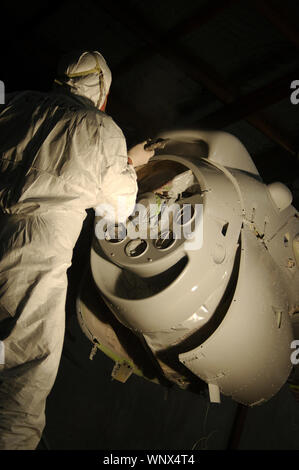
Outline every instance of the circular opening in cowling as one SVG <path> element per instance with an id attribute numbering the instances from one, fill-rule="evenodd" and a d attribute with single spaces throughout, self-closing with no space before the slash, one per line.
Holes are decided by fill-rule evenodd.
<path id="1" fill-rule="evenodd" d="M 154 244 L 155 248 L 159 249 L 160 250 L 165 250 L 171 247 L 175 242 L 175 237 L 172 231 L 168 230 L 162 232 L 157 239 Z"/>
<path id="2" fill-rule="evenodd" d="M 132 240 L 126 245 L 125 250 L 125 254 L 129 257 L 137 257 L 143 255 L 147 249 L 148 245 L 146 241 L 142 239 L 139 238 L 135 240 Z"/>
<path id="3" fill-rule="evenodd" d="M 105 240 L 111 243 L 119 243 L 123 241 L 126 237 L 127 236 L 127 232 L 126 227 L 122 224 L 116 224 L 114 225 L 110 225 L 106 227 L 104 234 Z"/>
<path id="4" fill-rule="evenodd" d="M 183 209 L 180 209 L 176 217 L 176 223 L 181 226 L 183 226 L 189 223 L 193 220 L 195 212 L 193 205 L 189 204 L 184 204 L 182 208 Z"/>

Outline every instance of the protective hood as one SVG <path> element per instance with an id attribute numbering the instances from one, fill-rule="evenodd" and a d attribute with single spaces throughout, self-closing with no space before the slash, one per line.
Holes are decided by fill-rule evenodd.
<path id="1" fill-rule="evenodd" d="M 64 56 L 58 65 L 58 77 L 55 81 L 56 84 L 67 87 L 69 92 L 73 94 L 87 98 L 92 101 L 95 106 L 100 109 L 104 103 L 110 87 L 112 79 L 111 72 L 103 56 L 98 51 L 94 51 L 90 52 L 84 52 L 80 54 L 72 54 Z"/>

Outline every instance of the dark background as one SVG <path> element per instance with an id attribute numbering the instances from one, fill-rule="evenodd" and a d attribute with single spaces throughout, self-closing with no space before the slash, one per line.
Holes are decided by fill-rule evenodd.
<path id="1" fill-rule="evenodd" d="M 129 146 L 167 129 L 201 127 L 225 130 L 235 135 L 245 144 L 265 182 L 281 181 L 291 189 L 297 209 L 299 192 L 298 149 L 299 106 L 291 103 L 291 82 L 299 79 L 299 4 L 297 0 L 274 1 L 219 0 L 109 1 L 55 1 L 6 3 L 1 5 L 1 66 L 0 79 L 4 81 L 7 92 L 26 89 L 51 90 L 59 55 L 75 48 L 98 50 L 103 54 L 112 70 L 113 80 L 107 111 L 122 128 Z M 87 222 L 74 254 L 74 264 L 69 273 L 68 320 L 64 350 L 57 380 L 47 403 L 47 424 L 40 449 L 188 449 L 203 447 L 211 449 L 239 448 L 244 449 L 299 449 L 299 405 L 287 384 L 269 403 L 246 412 L 225 396 L 221 405 L 210 404 L 207 397 L 172 389 L 166 397 L 164 388 L 134 376 L 124 385 L 110 379 L 113 362 L 98 352 L 93 362 L 88 359 L 91 345 L 78 326 L 72 307 L 83 266 L 88 258 L 88 245 L 90 226 Z"/>

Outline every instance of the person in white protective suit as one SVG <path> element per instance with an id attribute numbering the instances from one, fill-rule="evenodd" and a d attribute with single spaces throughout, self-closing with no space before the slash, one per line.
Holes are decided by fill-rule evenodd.
<path id="1" fill-rule="evenodd" d="M 146 163 L 154 153 L 144 150 L 143 143 L 133 147 L 128 153 L 123 132 L 104 111 L 111 82 L 111 73 L 100 52 L 85 52 L 60 63 L 56 82 L 58 88 L 49 93 L 43 93 L 30 91 L 14 94 L 5 105 L 0 105 L 0 449 L 35 449 L 39 443 L 45 424 L 45 403 L 56 377 L 63 345 L 65 324 L 65 306 L 67 287 L 67 270 L 71 263 L 73 249 L 81 230 L 87 209 L 106 204 L 115 209 L 115 216 L 124 219 L 133 211 L 137 193 L 137 182 L 134 167 Z M 118 200 L 121 201 L 122 212 L 118 211 Z"/>

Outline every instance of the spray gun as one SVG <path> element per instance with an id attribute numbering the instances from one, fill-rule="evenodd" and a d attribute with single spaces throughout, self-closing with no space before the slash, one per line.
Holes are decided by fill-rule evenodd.
<path id="1" fill-rule="evenodd" d="M 144 145 L 143 145 L 143 149 L 149 152 L 153 152 L 155 150 L 164 148 L 169 139 L 164 139 L 160 138 L 156 139 L 150 139 L 150 138 L 146 140 Z M 137 148 L 142 144 L 138 144 L 138 145 L 132 148 L 128 153 L 128 162 L 129 164 L 133 164 L 132 159 L 130 156 L 130 152 Z M 134 166 L 140 169 L 145 165 L 141 164 L 137 164 Z"/>
<path id="2" fill-rule="evenodd" d="M 169 140 L 170 139 L 161 139 L 163 138 L 154 139 L 148 138 L 144 146 L 144 149 L 147 150 L 151 151 L 152 150 L 163 149 L 166 145 Z"/>
<path id="3" fill-rule="evenodd" d="M 136 225 L 138 219 L 138 226 L 143 223 L 154 217 L 154 218 L 160 213 L 161 209 L 161 200 L 159 196 L 153 192 L 144 192 L 137 200 L 138 204 L 145 208 L 145 212 L 143 212 L 143 218 L 138 213 L 138 217 L 130 216 L 129 219 Z M 148 138 L 144 145 L 144 150 L 148 151 L 152 151 L 164 148 L 169 139 L 164 139 L 160 138 L 154 139 Z M 147 165 L 136 166 L 135 168 L 142 169 Z M 151 209 L 153 206 L 157 208 L 153 213 Z M 129 156 L 128 163 L 133 163 Z"/>

